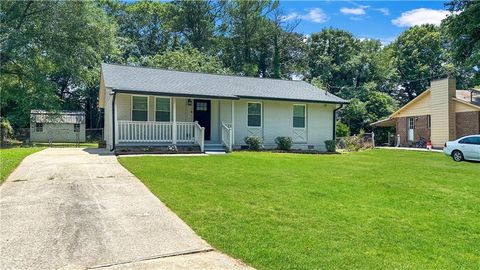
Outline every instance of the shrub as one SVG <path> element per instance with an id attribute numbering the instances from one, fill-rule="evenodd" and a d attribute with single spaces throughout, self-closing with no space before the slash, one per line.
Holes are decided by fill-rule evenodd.
<path id="1" fill-rule="evenodd" d="M 350 128 L 345 124 L 339 121 L 336 124 L 336 136 L 339 137 L 345 137 L 350 135 Z"/>
<path id="2" fill-rule="evenodd" d="M 13 135 L 13 130 L 8 119 L 4 118 L 0 118 L 0 143 L 1 145 L 5 145 L 6 144 L 8 139 Z"/>
<path id="3" fill-rule="evenodd" d="M 275 142 L 277 144 L 277 148 L 280 150 L 283 150 L 288 151 L 291 149 L 293 141 L 291 137 L 276 137 Z"/>
<path id="4" fill-rule="evenodd" d="M 325 146 L 328 152 L 335 152 L 336 150 L 336 141 L 334 140 L 329 140 L 325 141 Z"/>
<path id="5" fill-rule="evenodd" d="M 247 144 L 249 149 L 252 150 L 258 151 L 259 150 L 263 147 L 262 144 L 263 143 L 262 138 L 255 136 L 249 136 L 244 138 L 245 143 Z"/>

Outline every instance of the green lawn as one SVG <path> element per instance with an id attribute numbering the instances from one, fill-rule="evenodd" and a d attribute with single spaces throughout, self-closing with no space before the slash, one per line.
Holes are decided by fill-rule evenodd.
<path id="1" fill-rule="evenodd" d="M 340 155 L 313 155 L 237 152 L 232 154 L 202 157 L 135 157 L 119 158 L 120 162 L 143 181 L 147 187 L 213 246 L 259 269 L 480 269 L 480 163 L 457 163 L 439 153 L 384 150 L 372 150 Z"/>
<path id="2" fill-rule="evenodd" d="M 28 148 L 16 148 L 0 149 L 0 183 L 2 183 L 8 176 L 20 163 L 26 156 L 44 149 L 40 147 L 32 147 Z"/>

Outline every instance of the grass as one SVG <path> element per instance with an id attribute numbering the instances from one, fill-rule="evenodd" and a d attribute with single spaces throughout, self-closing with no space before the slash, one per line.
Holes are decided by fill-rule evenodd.
<path id="1" fill-rule="evenodd" d="M 0 149 L 0 183 L 2 183 L 10 174 L 20 163 L 25 157 L 29 155 L 44 149 L 40 147 L 29 147 L 27 148 L 16 148 Z"/>
<path id="2" fill-rule="evenodd" d="M 259 269 L 478 269 L 480 262 L 480 163 L 457 163 L 439 153 L 384 150 L 373 150 L 340 155 L 311 155 L 240 152 L 222 156 L 192 157 L 127 157 L 118 159 L 123 165 L 142 180 L 148 188 L 214 247 Z"/>

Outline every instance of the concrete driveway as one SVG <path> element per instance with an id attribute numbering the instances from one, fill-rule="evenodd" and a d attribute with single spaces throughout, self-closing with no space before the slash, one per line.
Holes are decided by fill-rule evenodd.
<path id="1" fill-rule="evenodd" d="M 139 180 L 120 165 L 115 157 L 106 152 L 96 149 L 58 148 L 49 148 L 26 158 L 0 188 L 0 269 L 83 269 L 87 268 L 138 269 L 251 269 L 242 263 L 214 250 L 150 192 Z"/>

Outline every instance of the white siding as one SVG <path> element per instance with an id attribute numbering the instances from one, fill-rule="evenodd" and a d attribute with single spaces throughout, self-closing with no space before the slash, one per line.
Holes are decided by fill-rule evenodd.
<path id="1" fill-rule="evenodd" d="M 262 126 L 260 129 L 260 135 L 264 140 L 264 146 L 267 148 L 276 148 L 275 137 L 282 136 L 294 137 L 293 130 L 293 104 L 306 104 L 304 103 L 280 101 L 262 101 Z M 335 105 L 311 103 L 306 103 L 307 110 L 306 113 L 306 142 L 302 143 L 294 143 L 294 148 L 306 149 L 309 145 L 314 147 L 317 150 L 325 150 L 324 141 L 332 139 L 333 131 L 333 112 Z M 244 144 L 244 138 L 252 134 L 247 126 L 247 104 L 249 101 L 258 102 L 257 100 L 239 100 L 235 102 L 235 128 L 235 147 L 239 147 Z"/>

